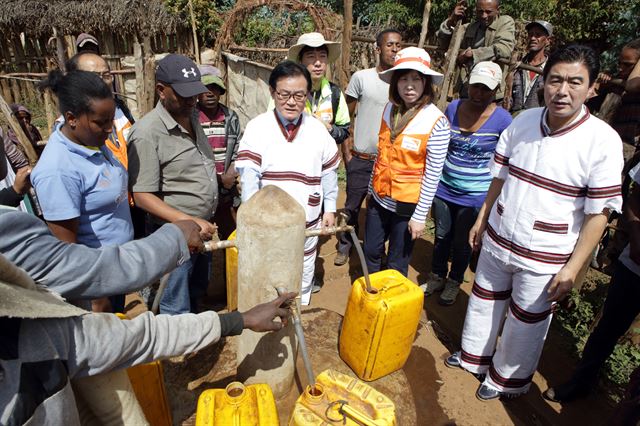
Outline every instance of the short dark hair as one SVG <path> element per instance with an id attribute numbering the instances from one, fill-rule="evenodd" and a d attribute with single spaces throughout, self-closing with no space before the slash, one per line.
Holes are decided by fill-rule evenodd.
<path id="1" fill-rule="evenodd" d="M 588 46 L 577 44 L 572 44 L 557 50 L 551 54 L 543 70 L 543 78 L 546 80 L 551 68 L 557 64 L 562 63 L 582 63 L 587 69 L 589 77 L 589 87 L 596 81 L 600 68 L 599 58 L 595 50 Z"/>
<path id="2" fill-rule="evenodd" d="M 309 51 L 314 51 L 318 50 L 326 52 L 328 55 L 329 51 L 329 50 L 327 45 L 323 45 L 316 47 L 305 45 L 300 51 L 298 55 L 298 60 L 301 60 L 304 54 Z"/>
<path id="3" fill-rule="evenodd" d="M 66 61 L 65 66 L 67 72 L 75 71 L 79 70 L 78 66 L 79 66 L 80 59 L 84 56 L 89 55 L 101 57 L 99 54 L 94 51 L 88 50 L 84 50 L 77 53 L 68 60 Z M 106 59 L 105 62 L 106 64 Z"/>
<path id="4" fill-rule="evenodd" d="M 47 78 L 39 83 L 40 90 L 51 89 L 58 99 L 59 109 L 62 114 L 68 111 L 72 113 L 76 116 L 82 115 L 91 111 L 90 104 L 93 100 L 113 99 L 113 95 L 111 90 L 98 75 L 90 72 L 75 70 L 64 74 L 58 69 L 50 71 Z"/>
<path id="5" fill-rule="evenodd" d="M 272 71 L 269 78 L 269 86 L 274 90 L 276 90 L 277 83 L 280 79 L 288 77 L 304 76 L 307 82 L 307 91 L 311 91 L 312 87 L 312 80 L 309 71 L 305 67 L 298 63 L 287 60 L 286 61 L 280 62 Z"/>
<path id="6" fill-rule="evenodd" d="M 397 87 L 399 79 L 413 70 L 411 69 L 401 69 L 393 72 L 391 79 L 389 90 L 389 98 L 392 103 L 398 106 L 402 106 L 404 103 L 400 95 Z M 424 84 L 424 90 L 422 95 L 417 102 L 420 104 L 426 104 L 433 101 L 435 93 L 432 77 L 418 72 L 419 75 L 423 78 Z"/>
<path id="7" fill-rule="evenodd" d="M 640 38 L 636 38 L 638 39 L 635 39 L 626 44 L 623 48 L 632 49 L 638 51 L 640 54 Z"/>
<path id="8" fill-rule="evenodd" d="M 402 39 L 402 33 L 398 30 L 394 28 L 387 28 L 378 33 L 376 37 L 376 47 L 381 47 L 384 36 L 391 33 L 400 35 Z"/>

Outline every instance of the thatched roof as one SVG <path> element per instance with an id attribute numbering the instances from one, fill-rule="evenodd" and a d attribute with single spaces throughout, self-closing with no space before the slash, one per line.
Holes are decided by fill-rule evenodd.
<path id="1" fill-rule="evenodd" d="M 164 5 L 163 0 L 1 0 L 0 5 L 0 33 L 14 33 L 25 32 L 36 35 L 51 35 L 54 25 L 61 34 L 76 34 L 80 32 L 89 32 L 112 31 L 116 33 L 131 33 L 137 31 L 151 35 L 160 34 L 173 34 L 178 27 L 185 27 L 189 26 L 189 21 L 169 11 Z"/>

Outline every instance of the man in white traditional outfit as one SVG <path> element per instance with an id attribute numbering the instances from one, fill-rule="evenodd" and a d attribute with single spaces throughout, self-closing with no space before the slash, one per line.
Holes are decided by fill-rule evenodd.
<path id="1" fill-rule="evenodd" d="M 339 153 L 335 142 L 322 122 L 305 112 L 305 103 L 312 86 L 310 75 L 306 68 L 292 61 L 284 61 L 275 67 L 269 78 L 270 92 L 276 107 L 256 117 L 247 124 L 239 149 L 236 165 L 241 181 L 243 203 L 265 185 L 274 185 L 284 190 L 304 207 L 306 214 L 306 228 L 310 229 L 334 225 L 338 190 L 336 172 L 339 162 Z M 309 305 L 312 290 L 318 237 L 306 238 L 301 293 L 301 304 Z M 325 210 L 321 218 L 322 206 Z"/>
<path id="2" fill-rule="evenodd" d="M 611 127 L 591 114 L 583 104 L 592 90 L 599 70 L 598 58 L 593 49 L 573 44 L 551 55 L 544 70 L 544 94 L 546 107 L 527 110 L 521 113 L 501 135 L 490 167 L 494 178 L 476 222 L 469 235 L 469 242 L 476 251 L 482 246 L 463 331 L 461 350 L 445 360 L 448 366 L 459 367 L 478 375 L 487 375 L 475 394 L 481 400 L 503 397 L 514 397 L 527 392 L 538 362 L 556 303 L 566 297 L 574 285 L 578 272 L 590 256 L 605 228 L 609 211 L 621 209 L 620 176 L 623 164 L 621 139 Z"/>

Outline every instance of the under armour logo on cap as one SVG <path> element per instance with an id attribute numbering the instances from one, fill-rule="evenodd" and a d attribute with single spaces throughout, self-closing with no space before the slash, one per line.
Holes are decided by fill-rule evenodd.
<path id="1" fill-rule="evenodd" d="M 197 75 L 195 69 L 192 67 L 189 72 L 186 68 L 183 68 L 182 70 L 184 77 L 184 78 L 188 78 L 190 74 L 194 74 L 192 75 L 195 76 Z"/>
<path id="2" fill-rule="evenodd" d="M 156 77 L 157 81 L 170 85 L 173 90 L 181 97 L 192 97 L 208 91 L 201 81 L 201 76 L 197 66 L 191 59 L 185 56 L 176 54 L 169 54 L 158 62 L 156 73 Z"/>

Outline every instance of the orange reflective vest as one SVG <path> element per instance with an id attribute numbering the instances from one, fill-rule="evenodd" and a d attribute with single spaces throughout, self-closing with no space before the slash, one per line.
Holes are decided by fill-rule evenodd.
<path id="1" fill-rule="evenodd" d="M 392 104 L 388 103 L 383 113 L 379 134 L 378 153 L 373 172 L 373 188 L 379 196 L 383 197 L 387 196 L 397 201 L 409 203 L 417 203 L 419 199 L 422 179 L 424 173 L 428 141 L 432 130 L 436 123 L 443 115 L 441 111 L 432 104 L 428 104 L 416 115 L 395 140 L 391 142 L 391 114 Z"/>

